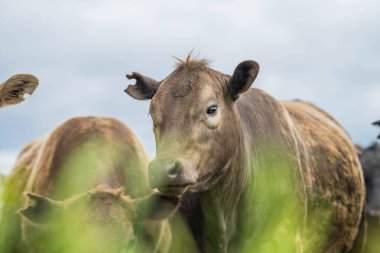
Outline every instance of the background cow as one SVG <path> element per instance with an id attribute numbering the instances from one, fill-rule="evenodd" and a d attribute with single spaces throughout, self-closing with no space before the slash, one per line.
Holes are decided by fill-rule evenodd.
<path id="1" fill-rule="evenodd" d="M 363 149 L 360 155 L 360 159 L 364 173 L 366 185 L 367 200 L 366 205 L 366 214 L 371 217 L 380 217 L 380 144 L 375 143 L 365 149 Z"/>
<path id="2" fill-rule="evenodd" d="M 0 227 L 0 252 L 118 252 L 133 247 L 142 248 L 148 252 L 168 252 L 170 245 L 171 235 L 168 222 L 153 221 L 152 219 L 162 219 L 174 211 L 178 203 L 178 198 L 168 197 L 152 193 L 147 184 L 146 172 L 148 158 L 143 148 L 131 130 L 117 120 L 106 118 L 85 117 L 72 119 L 62 124 L 47 136 L 37 140 L 26 146 L 19 156 L 16 165 L 5 183 L 3 218 Z M 137 236 L 144 244 L 133 245 Z M 16 212 L 19 208 L 22 219 Z M 26 196 L 22 192 L 29 192 Z"/>
<path id="3" fill-rule="evenodd" d="M 365 149 L 363 149 L 360 155 L 360 159 L 364 173 L 366 185 L 366 205 L 365 209 L 366 219 L 367 231 L 363 231 L 366 235 L 366 243 L 364 252 L 369 253 L 375 253 L 379 252 L 380 246 L 379 237 L 380 239 L 380 144 L 375 143 Z"/>
<path id="4" fill-rule="evenodd" d="M 357 233 L 364 202 L 364 181 L 355 149 L 343 128 L 329 115 L 317 107 L 303 101 L 290 101 L 280 102 L 259 89 L 249 89 L 260 69 L 255 61 L 244 61 L 237 66 L 232 76 L 223 74 L 208 67 L 206 60 L 191 60 L 189 55 L 187 60 L 180 62 L 174 72 L 160 82 L 136 73 L 126 76 L 130 79 L 136 79 L 136 84 L 128 87 L 125 92 L 138 100 L 151 99 L 150 112 L 153 122 L 157 148 L 156 157 L 149 165 L 149 185 L 168 195 L 184 195 L 180 212 L 188 221 L 200 249 L 205 252 L 345 252 L 349 250 Z"/>
<path id="5" fill-rule="evenodd" d="M 380 126 L 380 120 L 372 123 L 374 124 L 372 125 Z M 380 139 L 380 134 L 376 137 L 379 139 Z"/>
<path id="6" fill-rule="evenodd" d="M 128 252 L 133 253 L 148 252 L 167 253 L 172 247 L 172 236 L 169 222 L 165 219 L 175 211 L 179 203 L 179 198 L 154 193 L 144 198 L 132 199 L 123 193 L 123 189 L 109 189 L 100 187 L 98 188 L 63 201 L 57 201 L 37 194 L 27 193 L 28 197 L 36 203 L 18 211 L 26 218 L 27 226 L 23 227 L 27 242 L 27 246 L 33 248 L 33 252 L 106 252 L 115 253 Z M 26 227 L 30 231 L 25 231 Z"/>
<path id="7" fill-rule="evenodd" d="M 29 74 L 18 74 L 13 76 L 3 83 L 0 83 L 0 108 L 8 105 L 17 104 L 24 101 L 24 95 L 27 94 L 31 95 L 37 87 L 40 81 L 34 76 Z"/>

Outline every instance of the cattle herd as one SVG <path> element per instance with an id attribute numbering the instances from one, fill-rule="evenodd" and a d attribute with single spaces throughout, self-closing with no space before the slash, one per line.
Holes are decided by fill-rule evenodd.
<path id="1" fill-rule="evenodd" d="M 133 71 L 127 78 L 135 80 L 135 84 L 129 85 L 125 92 L 134 99 L 149 100 L 156 145 L 156 156 L 151 160 L 133 131 L 116 119 L 100 117 L 80 117 L 69 119 L 44 136 L 33 140 L 21 150 L 10 174 L 4 177 L 0 175 L 0 253 L 97 252 L 113 253 L 142 252 L 175 253 L 179 252 L 308 253 L 380 252 L 379 236 L 380 232 L 380 144 L 374 144 L 367 148 L 355 147 L 340 124 L 326 112 L 312 104 L 301 100 L 279 101 L 260 89 L 250 88 L 259 71 L 259 65 L 253 61 L 244 61 L 237 65 L 232 75 L 224 74 L 208 67 L 207 61 L 189 58 L 179 61 L 174 71 L 159 82 Z M 0 107 L 23 102 L 25 94 L 32 94 L 40 82 L 33 75 L 19 74 L 0 84 Z"/>

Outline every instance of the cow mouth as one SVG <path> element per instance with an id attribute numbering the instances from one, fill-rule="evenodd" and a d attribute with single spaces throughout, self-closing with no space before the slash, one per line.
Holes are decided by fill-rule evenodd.
<path id="1" fill-rule="evenodd" d="M 177 195 L 181 195 L 185 193 L 189 186 L 190 185 L 168 185 L 166 186 L 160 186 L 156 188 L 162 193 L 162 194 L 170 196 Z"/>

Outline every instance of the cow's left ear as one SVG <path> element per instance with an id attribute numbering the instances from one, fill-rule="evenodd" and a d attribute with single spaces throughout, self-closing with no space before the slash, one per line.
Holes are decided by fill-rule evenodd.
<path id="1" fill-rule="evenodd" d="M 233 101 L 234 101 L 238 99 L 240 94 L 243 93 L 249 89 L 249 88 L 256 78 L 259 71 L 259 64 L 256 62 L 251 60 L 247 60 L 242 62 L 236 67 L 232 76 L 228 82 L 228 90 Z"/>
<path id="2" fill-rule="evenodd" d="M 135 79 L 136 83 L 133 85 L 129 85 L 124 91 L 129 95 L 134 98 L 138 100 L 145 100 L 150 99 L 154 96 L 158 89 L 161 83 L 153 79 L 142 75 L 134 71 L 131 75 L 127 75 L 125 76 L 129 79 Z"/>
<path id="3" fill-rule="evenodd" d="M 143 220 L 147 219 L 160 220 L 167 218 L 171 215 L 178 209 L 180 200 L 178 196 L 168 196 L 157 193 L 154 193 L 149 196 L 145 198 L 137 200 L 134 202 L 137 214 L 138 219 Z"/>
<path id="4" fill-rule="evenodd" d="M 0 83 L 0 107 L 7 105 L 16 104 L 24 101 L 24 95 L 27 94 L 31 95 L 37 87 L 40 81 L 34 76 L 29 74 L 16 74 L 3 83 L 2 86 Z"/>
<path id="5" fill-rule="evenodd" d="M 62 209 L 62 205 L 59 201 L 55 201 L 51 199 L 37 194 L 32 193 L 28 193 L 26 194 L 30 199 L 35 201 L 35 204 L 19 210 L 18 213 L 34 223 L 39 224 L 46 224 L 50 219 L 51 215 L 61 209 Z"/>

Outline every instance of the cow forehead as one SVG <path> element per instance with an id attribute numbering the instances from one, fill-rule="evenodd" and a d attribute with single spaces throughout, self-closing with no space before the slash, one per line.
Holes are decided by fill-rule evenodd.
<path id="1" fill-rule="evenodd" d="M 180 130 L 180 129 L 188 131 L 193 125 L 192 122 L 201 116 L 201 113 L 206 111 L 207 107 L 211 105 L 211 101 L 216 103 L 217 99 L 216 98 L 220 96 L 217 91 L 213 85 L 201 84 L 196 91 L 193 91 L 183 97 L 174 97 L 172 96 L 168 98 L 160 100 L 155 100 L 156 104 L 151 107 L 151 115 L 155 125 L 163 129 L 175 129 Z"/>
<path id="2" fill-rule="evenodd" d="M 220 88 L 220 84 L 206 72 L 199 72 L 195 76 L 191 76 L 183 75 L 183 79 L 176 76 L 167 78 L 163 82 L 155 95 L 152 99 L 150 110 L 152 115 L 153 114 L 158 111 L 170 112 L 174 110 L 179 107 L 182 111 L 195 105 L 196 103 L 204 100 L 221 90 Z"/>

